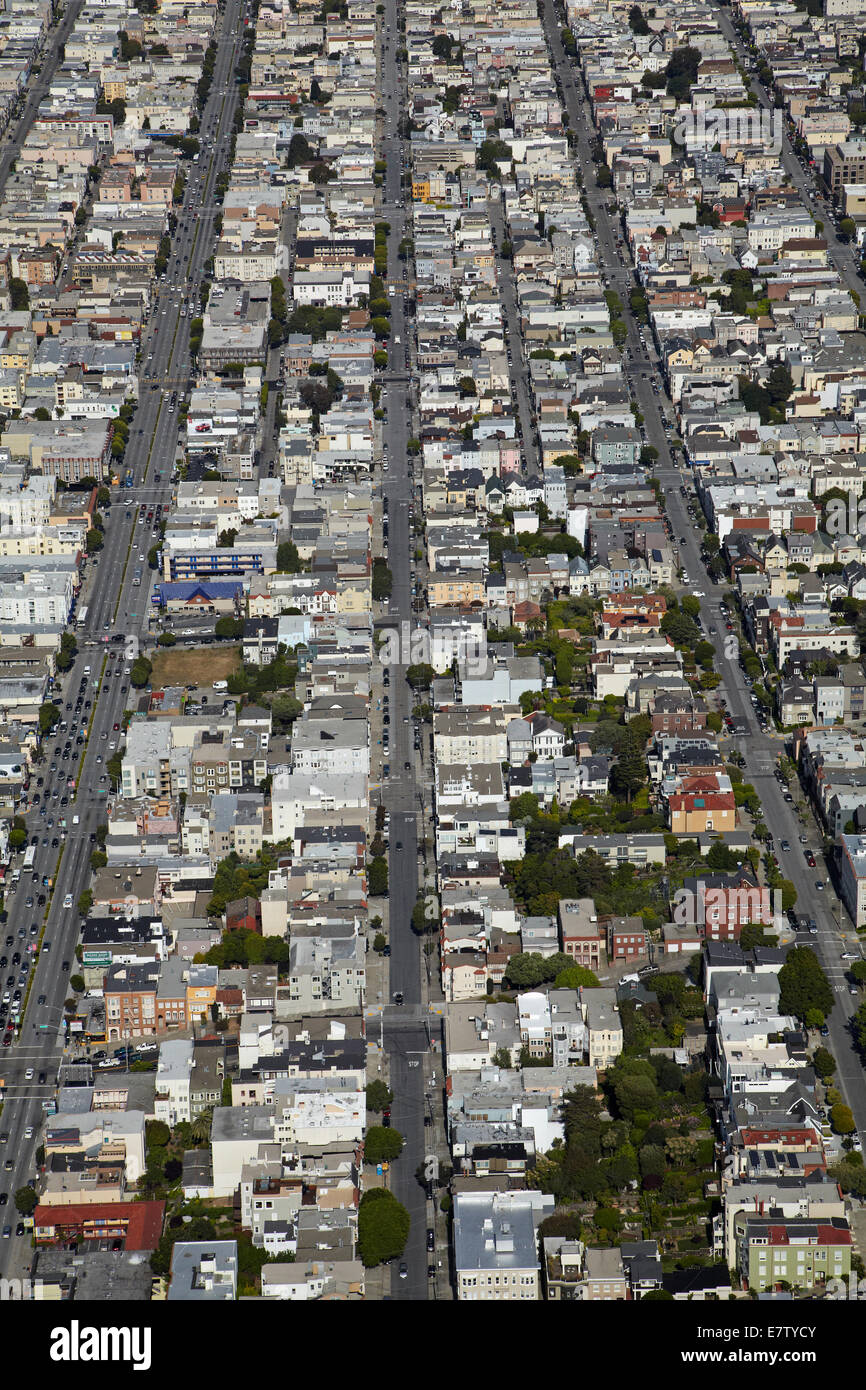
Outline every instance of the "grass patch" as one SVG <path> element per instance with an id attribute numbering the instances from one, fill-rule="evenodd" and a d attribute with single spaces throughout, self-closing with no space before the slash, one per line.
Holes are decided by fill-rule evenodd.
<path id="1" fill-rule="evenodd" d="M 168 685 L 183 685 L 190 684 L 211 685 L 214 680 L 226 679 L 241 668 L 241 649 L 237 646 L 214 648 L 209 646 L 204 648 L 157 648 L 151 656 L 153 667 L 150 684 L 155 689 Z"/>

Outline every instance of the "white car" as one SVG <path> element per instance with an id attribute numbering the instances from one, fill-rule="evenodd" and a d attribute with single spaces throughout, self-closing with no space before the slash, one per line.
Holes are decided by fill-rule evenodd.
<path id="1" fill-rule="evenodd" d="M 34 1131 L 32 1126 L 27 1126 L 24 1132 L 24 1137 L 26 1141 L 32 1139 Z"/>
<path id="2" fill-rule="evenodd" d="M 28 1068 L 25 1073 L 25 1080 L 29 1081 L 33 1079 L 34 1075 L 34 1071 L 32 1068 Z"/>
<path id="3" fill-rule="evenodd" d="M 67 893 L 64 898 L 63 904 L 64 908 L 71 908 L 73 904 L 73 896 L 71 893 Z"/>

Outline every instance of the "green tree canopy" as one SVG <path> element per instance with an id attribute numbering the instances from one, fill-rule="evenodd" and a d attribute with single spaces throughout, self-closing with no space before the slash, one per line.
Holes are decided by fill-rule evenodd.
<path id="1" fill-rule="evenodd" d="M 403 1136 L 396 1130 L 389 1127 L 372 1125 L 367 1129 L 364 1142 L 365 1161 L 371 1164 L 380 1164 L 387 1161 L 392 1161 L 401 1155 L 403 1147 Z"/>
<path id="2" fill-rule="evenodd" d="M 403 1254 L 410 1227 L 409 1213 L 397 1200 L 391 1191 L 385 1188 L 372 1188 L 363 1194 L 358 1208 L 358 1247 L 361 1260 L 367 1269 L 390 1259 L 397 1258 Z"/>
<path id="3" fill-rule="evenodd" d="M 789 951 L 784 965 L 779 972 L 780 992 L 779 1008 L 781 1014 L 791 1014 L 804 1021 L 811 1010 L 818 1010 L 826 1017 L 833 1008 L 834 1000 L 833 992 L 814 952 L 808 946 L 796 946 Z"/>
<path id="4" fill-rule="evenodd" d="M 39 1201 L 38 1195 L 34 1189 L 28 1186 L 24 1186 L 16 1191 L 14 1200 L 17 1211 L 23 1216 L 28 1217 L 32 1216 Z"/>

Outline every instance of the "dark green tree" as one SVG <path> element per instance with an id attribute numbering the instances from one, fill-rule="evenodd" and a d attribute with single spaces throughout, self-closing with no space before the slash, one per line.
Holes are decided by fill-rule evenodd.
<path id="1" fill-rule="evenodd" d="M 409 1213 L 386 1188 L 372 1188 L 362 1195 L 358 1210 L 358 1246 L 360 1258 L 365 1267 L 369 1268 L 391 1259 L 400 1257 L 403 1253 L 408 1236 L 410 1223 Z"/>

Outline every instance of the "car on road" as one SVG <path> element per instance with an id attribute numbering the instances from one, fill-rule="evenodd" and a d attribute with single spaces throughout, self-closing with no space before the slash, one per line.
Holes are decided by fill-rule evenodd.
<path id="1" fill-rule="evenodd" d="M 399 1266 L 399 1277 L 405 1280 L 408 1276 L 408 1268 L 405 1262 L 401 1262 Z M 9 1228 L 8 1227 L 4 1229 L 4 1236 L 8 1233 Z"/>
<path id="2" fill-rule="evenodd" d="M 825 885 L 822 880 L 816 880 L 814 884 L 816 891 L 824 892 Z"/>
<path id="3" fill-rule="evenodd" d="M 25 1072 L 25 1081 L 31 1081 L 34 1076 L 34 1068 L 28 1068 Z"/>

